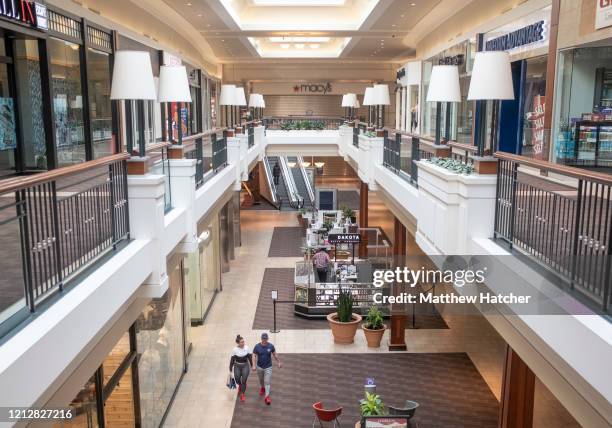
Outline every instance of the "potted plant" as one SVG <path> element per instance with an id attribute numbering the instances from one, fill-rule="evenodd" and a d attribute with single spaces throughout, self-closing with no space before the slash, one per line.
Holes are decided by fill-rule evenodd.
<path id="1" fill-rule="evenodd" d="M 362 320 L 360 315 L 353 313 L 353 308 L 354 302 L 353 297 L 350 292 L 341 289 L 337 301 L 337 311 L 326 316 L 334 338 L 334 343 L 341 344 L 350 344 L 354 342 L 354 338 L 358 327 Z"/>
<path id="2" fill-rule="evenodd" d="M 368 347 L 377 348 L 379 347 L 386 328 L 384 324 L 383 314 L 375 304 L 369 309 L 362 327 L 365 335 Z"/>
<path id="3" fill-rule="evenodd" d="M 360 407 L 362 416 L 381 416 L 385 414 L 385 407 L 383 401 L 379 395 L 374 393 L 366 392 L 365 394 L 365 398 L 360 400 Z"/>
<path id="4" fill-rule="evenodd" d="M 351 208 L 345 205 L 342 208 L 344 218 L 350 220 L 351 224 L 355 224 L 356 222 L 356 215 L 355 211 Z"/>

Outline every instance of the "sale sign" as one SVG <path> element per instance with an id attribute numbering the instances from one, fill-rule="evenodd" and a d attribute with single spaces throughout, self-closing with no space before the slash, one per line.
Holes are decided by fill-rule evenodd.
<path id="1" fill-rule="evenodd" d="M 612 25 L 612 0 L 595 0 L 596 4 L 596 12 L 595 29 L 599 29 L 607 27 Z"/>

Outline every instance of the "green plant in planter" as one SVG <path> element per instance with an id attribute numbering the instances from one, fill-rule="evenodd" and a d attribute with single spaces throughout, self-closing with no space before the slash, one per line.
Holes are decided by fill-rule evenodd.
<path id="1" fill-rule="evenodd" d="M 450 171 L 455 173 L 460 174 L 470 175 L 475 170 L 473 165 L 467 164 L 455 159 L 449 158 L 432 157 L 427 161 L 433 164 L 446 169 Z"/>
<path id="2" fill-rule="evenodd" d="M 372 131 L 368 131 L 364 132 L 364 135 L 369 138 L 375 138 L 376 136 L 376 132 Z"/>
<path id="3" fill-rule="evenodd" d="M 376 305 L 370 307 L 366 316 L 365 324 L 365 328 L 372 330 L 379 330 L 384 328 L 384 320 L 383 315 Z"/>
<path id="4" fill-rule="evenodd" d="M 322 228 L 327 229 L 325 230 L 329 232 L 333 227 L 333 223 L 330 221 L 325 221 L 322 226 Z"/>
<path id="5" fill-rule="evenodd" d="M 366 392 L 365 398 L 360 400 L 360 404 L 361 412 L 362 416 L 381 416 L 385 414 L 385 407 L 383 402 L 381 398 L 378 394 Z"/>
<path id="6" fill-rule="evenodd" d="M 348 291 L 341 289 L 337 300 L 337 304 L 338 308 L 337 311 L 338 317 L 338 321 L 343 323 L 347 323 L 352 321 L 352 317 L 354 301 L 352 294 Z"/>
<path id="7" fill-rule="evenodd" d="M 343 213 L 343 217 L 346 219 L 350 219 L 356 216 L 355 211 L 351 208 L 345 205 L 344 205 L 340 207 Z"/>

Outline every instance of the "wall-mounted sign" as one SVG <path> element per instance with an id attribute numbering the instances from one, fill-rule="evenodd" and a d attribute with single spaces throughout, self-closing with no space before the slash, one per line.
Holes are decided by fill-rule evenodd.
<path id="1" fill-rule="evenodd" d="M 296 93 L 321 93 L 326 94 L 332 92 L 332 88 L 331 83 L 327 82 L 328 83 L 323 83 L 319 84 L 315 83 L 300 84 L 293 86 L 293 91 Z"/>
<path id="2" fill-rule="evenodd" d="M 612 0 L 596 0 L 596 10 L 595 29 L 599 29 L 607 27 L 612 25 Z"/>
<path id="3" fill-rule="evenodd" d="M 21 23 L 22 24 L 44 30 L 48 29 L 47 18 L 47 7 L 43 4 L 25 0 L 4 0 L 0 2 L 0 17 Z"/>
<path id="4" fill-rule="evenodd" d="M 459 66 L 463 64 L 465 59 L 465 55 L 463 54 L 459 54 L 457 55 L 444 57 L 439 59 L 438 63 L 440 64 L 438 65 L 454 65 Z"/>
<path id="5" fill-rule="evenodd" d="M 535 23 L 487 41 L 485 46 L 487 51 L 509 51 L 519 47 L 539 42 L 545 39 L 544 33 L 545 31 L 545 20 L 541 20 Z"/>
<path id="6" fill-rule="evenodd" d="M 352 233 L 345 234 L 328 234 L 328 240 L 330 244 L 344 244 L 351 243 L 355 244 L 360 243 L 360 234 Z"/>

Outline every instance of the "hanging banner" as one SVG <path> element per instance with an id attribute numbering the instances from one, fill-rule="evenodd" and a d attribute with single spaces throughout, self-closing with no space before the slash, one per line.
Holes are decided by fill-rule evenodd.
<path id="1" fill-rule="evenodd" d="M 612 25 L 612 0 L 596 0 L 596 10 L 595 29 L 599 29 L 607 27 Z"/>

